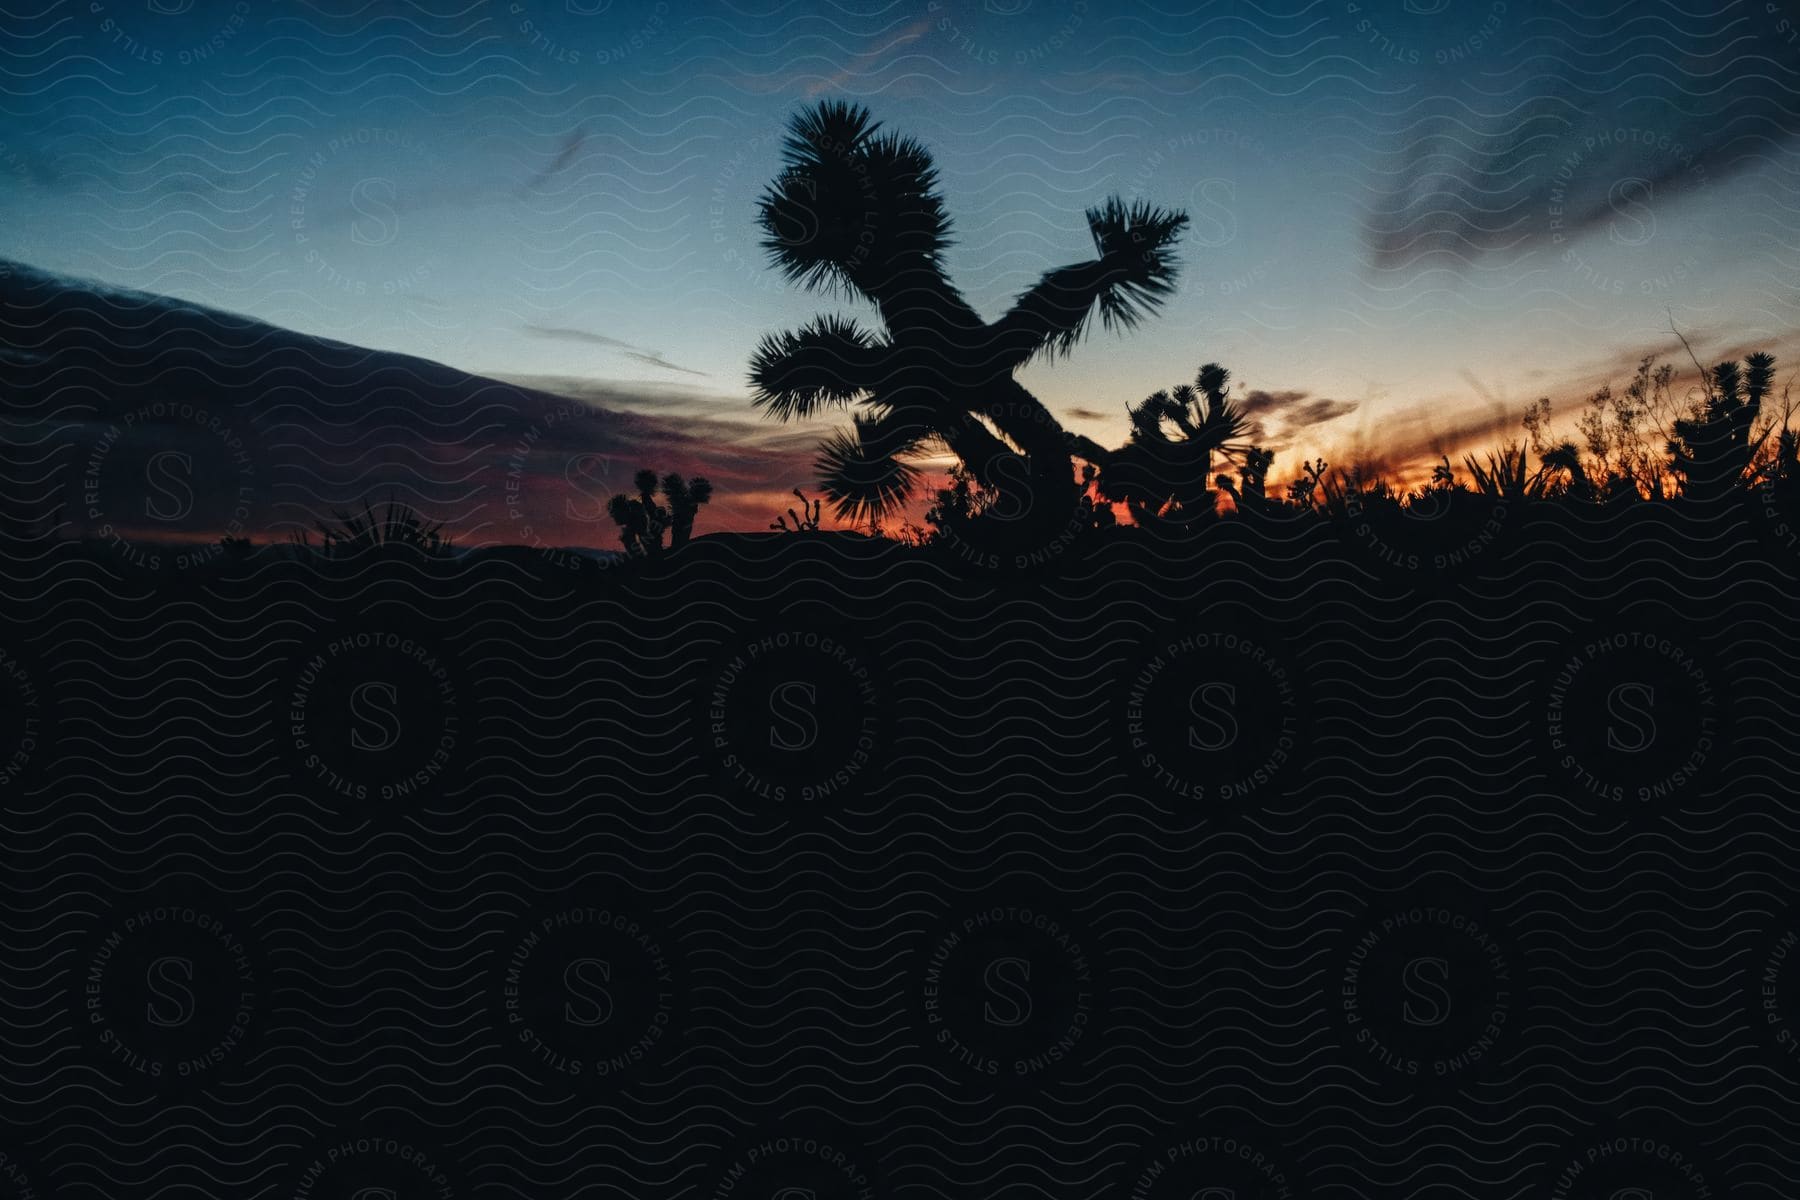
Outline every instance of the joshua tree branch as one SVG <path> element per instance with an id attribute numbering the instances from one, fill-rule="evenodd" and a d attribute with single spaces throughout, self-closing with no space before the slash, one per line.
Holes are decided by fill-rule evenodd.
<path id="1" fill-rule="evenodd" d="M 856 523 L 874 523 L 906 502 L 916 483 L 918 471 L 904 460 L 932 431 L 918 423 L 914 415 L 892 410 L 878 418 L 856 418 L 853 432 L 839 432 L 824 441 L 815 464 L 824 491 L 838 517 Z"/>
<path id="2" fill-rule="evenodd" d="M 1107 328 L 1129 328 L 1158 307 L 1173 288 L 1178 268 L 1173 256 L 1173 244 L 1187 221 L 1185 214 L 1168 212 L 1140 203 L 1128 208 L 1115 199 L 1086 213 L 1099 257 L 1050 271 L 1018 298 L 1011 310 L 991 326 L 988 359 L 996 369 L 1014 369 L 1040 353 L 1067 354 L 1079 342 L 1096 307 Z"/>
<path id="3" fill-rule="evenodd" d="M 852 321 L 836 317 L 823 317 L 797 330 L 764 337 L 752 357 L 750 374 L 754 404 L 769 415 L 784 421 L 811 416 L 821 405 L 848 405 L 879 389 L 888 370 L 889 346 Z"/>

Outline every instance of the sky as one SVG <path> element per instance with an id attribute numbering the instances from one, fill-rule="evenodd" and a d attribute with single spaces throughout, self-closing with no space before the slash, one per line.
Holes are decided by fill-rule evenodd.
<path id="1" fill-rule="evenodd" d="M 1547 394 L 1570 422 L 1578 399 L 1648 353 L 1681 360 L 1677 328 L 1705 359 L 1756 347 L 1786 350 L 1800 321 L 1800 4 L 1747 0 L 1690 8 L 1665 0 L 1273 0 L 1103 4 L 1093 0 L 875 0 L 773 4 L 611 0 L 26 0 L 0 53 L 0 255 L 64 273 L 189 299 L 288 327 L 567 392 L 604 391 L 614 405 L 771 452 L 792 476 L 770 480 L 758 503 L 805 484 L 810 445 L 834 423 L 774 427 L 750 409 L 744 368 L 760 336 L 856 304 L 783 286 L 758 249 L 754 198 L 775 172 L 785 118 L 821 98 L 850 98 L 933 149 L 955 227 L 951 275 L 990 319 L 1045 271 L 1091 254 L 1082 210 L 1115 194 L 1188 210 L 1181 288 L 1157 317 L 1125 338 L 1096 329 L 1070 359 L 1027 366 L 1021 377 L 1073 429 L 1115 446 L 1126 438 L 1125 406 L 1215 360 L 1233 369 L 1284 479 L 1308 456 L 1379 463 L 1397 472 L 1515 434 L 1526 403 Z"/>

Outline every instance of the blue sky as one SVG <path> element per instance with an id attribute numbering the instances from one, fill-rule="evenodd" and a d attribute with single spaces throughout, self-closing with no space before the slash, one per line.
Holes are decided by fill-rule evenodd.
<path id="1" fill-rule="evenodd" d="M 957 230 L 953 275 L 991 317 L 1042 271 L 1088 255 L 1082 210 L 1114 193 L 1188 208 L 1184 286 L 1159 317 L 1126 339 L 1098 331 L 1070 360 L 1027 368 L 1025 381 L 1076 428 L 1113 445 L 1125 438 L 1124 406 L 1216 359 L 1265 396 L 1261 410 L 1280 478 L 1315 451 L 1415 464 L 1421 454 L 1498 437 L 1540 393 L 1570 401 L 1650 349 L 1674 357 L 1671 320 L 1708 356 L 1758 344 L 1782 350 L 1796 325 L 1800 49 L 1781 6 L 1746 0 L 1696 14 L 1669 3 L 1394 0 L 1116 5 L 1074 0 L 869 0 L 863 3 L 677 4 L 653 0 L 453 0 L 266 4 L 227 0 L 43 1 L 0 55 L 8 80 L 0 138 L 0 253 L 52 269 L 209 303 L 316 334 L 431 357 L 480 373 L 621 383 L 652 414 L 679 394 L 682 413 L 749 422 L 744 363 L 760 335 L 845 305 L 782 287 L 757 251 L 752 202 L 775 168 L 783 119 L 818 97 L 855 98 L 935 150 Z"/>

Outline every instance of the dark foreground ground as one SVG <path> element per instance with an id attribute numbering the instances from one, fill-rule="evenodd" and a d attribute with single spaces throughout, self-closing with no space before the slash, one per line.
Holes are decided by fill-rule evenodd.
<path id="1" fill-rule="evenodd" d="M 9 1112 L 0 1196 L 859 1198 L 863 1196 L 1680 1198 L 1794 1195 L 1800 1090 L 1800 769 L 1796 558 L 1751 516 L 1648 508 L 1594 521 L 1526 511 L 1446 572 L 1348 536 L 1228 527 L 1179 554 L 1128 540 L 1013 573 L 842 537 L 708 538 L 650 569 L 516 552 L 332 562 L 276 551 L 149 568 L 106 546 L 15 547 L 4 587 L 4 1020 L 0 1084 Z"/>

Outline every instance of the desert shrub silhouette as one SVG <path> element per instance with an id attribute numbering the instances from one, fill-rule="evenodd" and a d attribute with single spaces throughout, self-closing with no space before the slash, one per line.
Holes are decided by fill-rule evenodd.
<path id="1" fill-rule="evenodd" d="M 929 531 L 917 540 L 926 546 L 944 542 L 955 544 L 972 540 L 972 529 L 991 519 L 995 510 L 1006 502 L 999 490 L 981 485 L 966 468 L 956 464 L 949 469 L 945 485 L 936 490 L 923 518 Z M 1110 502 L 1098 492 L 1096 468 L 1091 463 L 1083 465 L 1066 525 L 1081 536 L 1116 528 L 1117 519 Z"/>
<path id="2" fill-rule="evenodd" d="M 1132 429 L 1128 444 L 1113 453 L 1099 475 L 1099 490 L 1108 499 L 1124 503 L 1135 525 L 1190 526 L 1216 514 L 1216 484 L 1241 504 L 1259 504 L 1263 499 L 1267 472 L 1275 457 L 1270 452 L 1241 441 L 1250 424 L 1228 395 L 1230 372 L 1216 363 L 1207 363 L 1198 370 L 1194 384 L 1156 392 L 1128 411 Z M 1240 465 L 1240 484 L 1212 472 L 1215 453 Z"/>
<path id="3" fill-rule="evenodd" d="M 1490 500 L 1525 501 L 1543 498 L 1549 479 L 1548 464 L 1543 464 L 1533 473 L 1529 468 L 1529 456 L 1526 448 L 1516 443 L 1507 443 L 1497 450 L 1486 452 L 1484 461 L 1471 454 L 1465 455 L 1464 462 L 1475 482 L 1475 491 Z"/>
<path id="4" fill-rule="evenodd" d="M 799 502 L 798 510 L 790 506 L 784 515 L 779 513 L 769 526 L 770 530 L 797 533 L 812 533 L 820 530 L 822 502 L 818 499 L 809 500 L 799 487 L 791 491 Z"/>
<path id="5" fill-rule="evenodd" d="M 609 501 L 608 514 L 620 529 L 621 542 L 629 556 L 652 559 L 667 550 L 678 549 L 690 539 L 698 509 L 712 498 L 712 484 L 702 476 L 686 480 L 677 473 L 664 474 L 660 482 L 665 503 L 659 503 L 656 494 L 659 481 L 654 470 L 642 469 L 633 478 L 638 495 L 616 494 Z"/>
<path id="6" fill-rule="evenodd" d="M 1769 458 L 1758 470 L 1759 484 L 1768 491 L 1790 501 L 1800 499 L 1800 434 L 1785 426 L 1776 437 Z"/>
<path id="7" fill-rule="evenodd" d="M 1715 503 L 1740 492 L 1749 475 L 1757 446 L 1750 437 L 1774 379 L 1775 359 L 1771 354 L 1759 352 L 1748 355 L 1741 365 L 1735 361 L 1721 362 L 1702 375 L 1703 394 L 1686 415 L 1676 420 L 1668 448 L 1671 470 L 1681 482 L 1684 497 L 1703 503 Z"/>
<path id="8" fill-rule="evenodd" d="M 321 536 L 321 544 L 315 548 L 307 531 L 299 531 L 289 537 L 293 545 L 303 551 L 315 551 L 329 558 L 349 558 L 372 552 L 412 551 L 429 556 L 445 555 L 453 551 L 452 539 L 443 533 L 442 523 L 429 521 L 408 505 L 391 499 L 379 516 L 366 501 L 362 513 L 335 510 L 330 521 L 316 520 L 315 527 Z"/>
<path id="9" fill-rule="evenodd" d="M 1012 493 L 1021 506 L 1054 509 L 1078 495 L 1073 459 L 1103 464 L 1107 453 L 1089 439 L 1070 434 L 1013 373 L 1036 357 L 1070 353 L 1096 309 L 1108 329 L 1128 330 L 1160 305 L 1176 279 L 1172 247 L 1187 218 L 1182 213 L 1112 198 L 1086 213 L 1096 257 L 1048 272 L 997 321 L 985 322 L 946 275 L 944 256 L 952 230 L 930 152 L 911 138 L 883 132 L 864 107 L 827 101 L 792 118 L 784 145 L 784 166 L 758 202 L 764 245 L 775 270 L 810 289 L 835 290 L 874 304 L 884 328 L 879 334 L 839 316 L 823 316 L 799 329 L 763 338 L 749 369 L 756 406 L 781 421 L 809 417 L 827 407 L 856 407 L 851 426 L 823 442 L 816 463 L 826 496 L 840 518 L 875 526 L 907 502 L 919 480 L 913 460 L 941 445 L 948 448 L 979 487 Z"/>

